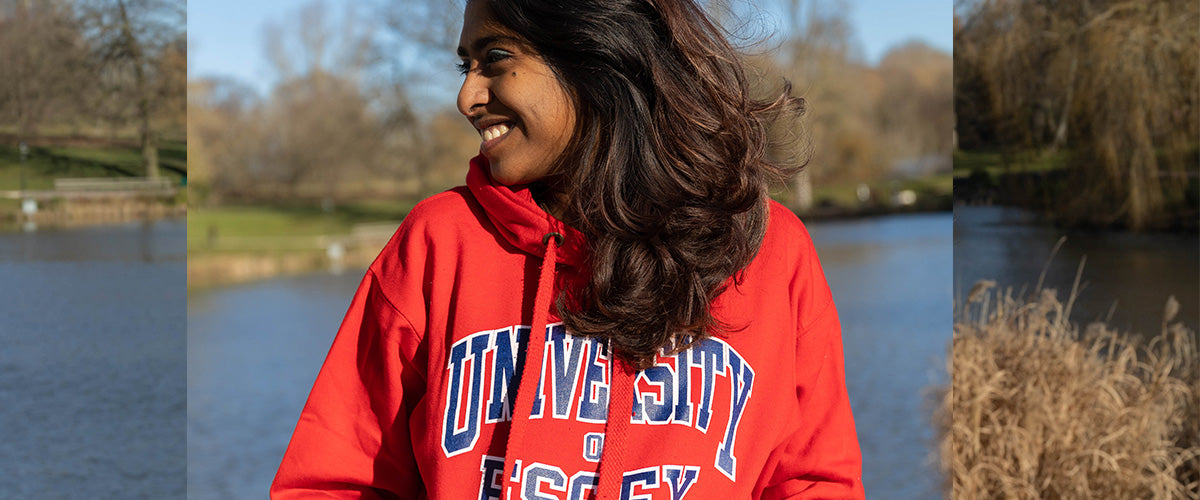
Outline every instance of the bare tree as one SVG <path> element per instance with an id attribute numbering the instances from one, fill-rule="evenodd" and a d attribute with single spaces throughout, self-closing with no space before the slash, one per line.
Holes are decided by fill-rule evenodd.
<path id="1" fill-rule="evenodd" d="M 77 98 L 85 87 L 87 70 L 86 47 L 70 3 L 65 1 L 0 0 L 0 118 L 0 124 L 13 124 L 20 141 L 37 136 L 39 127 L 47 118 L 64 118 L 75 113 L 79 108 Z"/>
<path id="2" fill-rule="evenodd" d="M 163 64 L 182 48 L 185 55 L 186 6 L 184 0 L 82 0 L 82 16 L 98 59 L 105 72 L 101 80 L 106 86 L 105 91 L 120 97 L 116 102 L 132 99 L 138 124 L 143 161 L 147 176 L 159 177 L 159 165 L 157 152 L 159 133 L 152 121 L 166 101 L 181 103 L 180 94 L 186 92 L 185 80 L 164 71 L 179 71 L 179 64 Z"/>
<path id="3" fill-rule="evenodd" d="M 372 184 L 367 177 L 390 171 L 386 164 L 398 160 L 390 148 L 396 125 L 389 120 L 380 95 L 384 93 L 375 73 L 378 62 L 374 25 L 349 6 L 341 16 L 340 25 L 332 26 L 323 4 L 316 2 L 303 7 L 287 22 L 267 25 L 264 31 L 267 55 L 280 79 L 262 113 L 265 136 L 261 156 L 271 181 L 286 186 L 292 196 L 318 196 L 328 201 L 338 201 L 346 190 L 367 190 Z"/>

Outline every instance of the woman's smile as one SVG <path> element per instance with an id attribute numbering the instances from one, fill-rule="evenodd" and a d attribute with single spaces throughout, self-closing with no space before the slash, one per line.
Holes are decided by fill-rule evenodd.
<path id="1" fill-rule="evenodd" d="M 510 132 L 516 131 L 517 127 L 515 122 L 505 118 L 488 117 L 484 116 L 473 122 L 474 125 L 481 137 L 480 153 L 486 157 L 493 154 L 496 146 L 505 138 L 509 136 Z"/>

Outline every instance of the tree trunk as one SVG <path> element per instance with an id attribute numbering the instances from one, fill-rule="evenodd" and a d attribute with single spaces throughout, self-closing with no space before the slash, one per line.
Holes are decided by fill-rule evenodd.
<path id="1" fill-rule="evenodd" d="M 156 141 L 150 123 L 151 106 L 150 102 L 151 98 L 144 71 L 144 59 L 140 45 L 134 36 L 127 13 L 124 1 L 117 0 L 121 23 L 122 39 L 125 44 L 134 67 L 135 81 L 135 90 L 138 95 L 138 110 L 140 121 L 140 127 L 139 131 L 145 175 L 150 178 L 156 178 L 160 176 Z"/>
<path id="2" fill-rule="evenodd" d="M 1075 84 L 1078 61 L 1078 55 L 1073 53 L 1069 71 L 1067 92 L 1062 111 L 1057 125 L 1053 142 L 1051 146 L 1051 151 L 1056 151 L 1065 144 L 1067 138 L 1068 124 L 1072 103 Z"/>
<path id="3" fill-rule="evenodd" d="M 813 205 L 813 195 L 811 181 L 808 169 L 807 168 L 800 171 L 795 177 L 796 201 L 797 208 L 802 211 L 808 211 L 812 209 Z"/>

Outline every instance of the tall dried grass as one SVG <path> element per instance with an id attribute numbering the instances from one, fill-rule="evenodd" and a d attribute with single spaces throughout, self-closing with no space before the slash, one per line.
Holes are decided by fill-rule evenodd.
<path id="1" fill-rule="evenodd" d="M 1160 334 L 1146 340 L 1120 333 L 1103 324 L 1092 324 L 1083 330 L 1067 321 L 1075 293 L 1063 304 L 1052 290 L 1037 290 L 1030 299 L 1020 299 L 1011 289 L 999 291 L 991 281 L 977 283 L 956 318 L 953 335 L 952 388 L 943 392 L 938 415 L 941 460 L 954 499 L 1153 499 L 1200 498 L 1200 358 L 1193 332 L 1173 320 L 1179 306 L 1172 297 L 1168 302 Z"/>

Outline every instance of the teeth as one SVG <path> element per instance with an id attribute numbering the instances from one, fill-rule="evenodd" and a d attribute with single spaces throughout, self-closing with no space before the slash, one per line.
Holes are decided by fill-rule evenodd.
<path id="1" fill-rule="evenodd" d="M 511 129 L 505 124 L 496 124 L 481 131 L 481 135 L 485 142 L 499 137 L 507 133 Z"/>

